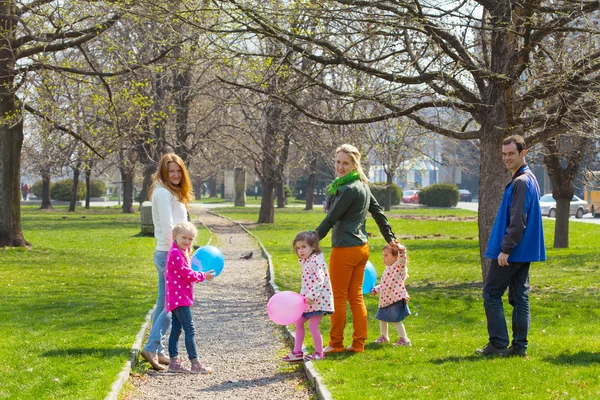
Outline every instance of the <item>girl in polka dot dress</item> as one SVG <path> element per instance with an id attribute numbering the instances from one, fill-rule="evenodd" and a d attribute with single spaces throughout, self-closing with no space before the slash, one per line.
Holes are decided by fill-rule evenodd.
<path id="1" fill-rule="evenodd" d="M 172 230 L 174 241 L 166 259 L 165 280 L 165 312 L 172 312 L 172 323 L 168 346 L 170 361 L 168 372 L 181 373 L 194 373 L 208 374 L 212 372 L 211 368 L 204 365 L 198 358 L 195 340 L 195 329 L 191 311 L 191 307 L 194 302 L 194 296 L 193 289 L 194 283 L 212 279 L 215 274 L 212 270 L 205 273 L 192 270 L 190 264 L 191 248 L 198 229 L 191 222 L 185 221 L 176 224 Z M 186 369 L 178 356 L 178 343 L 182 330 L 185 332 L 185 344 L 188 356 L 191 363 L 191 369 Z"/>
<path id="2" fill-rule="evenodd" d="M 319 245 L 319 239 L 316 233 L 309 231 L 297 234 L 293 242 L 293 249 L 298 257 L 302 270 L 302 285 L 300 294 L 306 299 L 306 307 L 303 314 L 295 323 L 295 345 L 293 351 L 283 358 L 284 361 L 290 362 L 306 360 L 319 360 L 324 358 L 322 336 L 319 330 L 319 325 L 324 316 L 334 312 L 332 289 L 325 259 Z M 309 320 L 309 327 L 314 343 L 315 352 L 304 357 L 302 349 L 305 333 L 305 324 Z"/>
<path id="3" fill-rule="evenodd" d="M 408 276 L 406 250 L 401 244 L 396 250 L 387 244 L 383 249 L 383 260 L 386 267 L 379 284 L 370 293 L 380 295 L 379 303 L 379 307 L 376 317 L 380 322 L 380 329 L 381 335 L 374 343 L 386 343 L 390 342 L 388 334 L 388 322 L 394 325 L 400 337 L 398 341 L 393 344 L 396 346 L 411 346 L 411 342 L 408 338 L 402 321 L 411 313 L 408 306 L 409 296 L 405 287 L 405 281 Z"/>

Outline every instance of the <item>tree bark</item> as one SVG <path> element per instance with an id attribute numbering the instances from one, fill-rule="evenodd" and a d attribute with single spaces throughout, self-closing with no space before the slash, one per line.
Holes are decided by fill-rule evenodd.
<path id="1" fill-rule="evenodd" d="M 217 196 L 217 182 L 215 178 L 211 178 L 208 180 L 208 184 L 209 198 L 216 198 Z"/>
<path id="2" fill-rule="evenodd" d="M 236 167 L 234 170 L 234 181 L 235 193 L 234 206 L 244 207 L 246 204 L 246 171 L 241 167 Z"/>
<path id="3" fill-rule="evenodd" d="M 126 168 L 120 167 L 122 185 L 123 199 L 123 203 L 122 207 L 123 213 L 134 213 L 133 202 L 133 174 L 129 172 Z"/>
<path id="4" fill-rule="evenodd" d="M 16 96 L 14 92 L 14 62 L 11 45 L 7 42 L 13 38 L 16 23 L 15 4 L 11 2 L 3 2 L 0 8 L 0 23 L 3 28 L 3 33 L 0 37 L 0 116 L 4 120 L 0 127 L 0 211 L 0 247 L 8 246 L 15 247 L 25 247 L 29 245 L 23 236 L 20 219 L 20 201 L 22 195 L 20 185 L 20 170 L 21 152 L 23 141 L 23 127 L 20 112 L 20 107 L 16 103 Z M 6 121 L 6 117 L 11 119 Z"/>
<path id="5" fill-rule="evenodd" d="M 394 173 L 387 173 L 386 192 L 386 201 L 384 206 L 384 210 L 386 211 L 390 211 L 391 209 L 392 195 L 392 189 Z"/>
<path id="6" fill-rule="evenodd" d="M 286 199 L 285 196 L 285 185 L 282 177 L 280 177 L 280 181 L 278 182 L 276 187 L 277 189 L 277 208 L 285 208 Z"/>
<path id="7" fill-rule="evenodd" d="M 501 200 L 505 186 L 509 181 L 509 176 L 502 161 L 500 140 L 502 136 L 497 132 L 491 132 L 483 135 L 480 144 L 481 148 L 480 179 L 480 184 L 478 206 L 478 220 L 480 253 L 480 257 L 482 268 L 482 276 L 485 281 L 489 268 L 490 260 L 484 257 L 485 252 L 491 231 Z"/>
<path id="8" fill-rule="evenodd" d="M 554 248 L 569 248 L 569 231 L 570 203 L 574 193 L 574 184 L 579 168 L 587 149 L 592 145 L 591 140 L 582 137 L 562 138 L 560 136 L 548 140 L 544 142 L 544 146 L 548 153 L 544 156 L 544 163 L 547 169 L 549 177 L 552 183 L 552 195 L 556 202 Z M 568 149 L 561 152 L 561 144 Z"/>
<path id="9" fill-rule="evenodd" d="M 274 223 L 274 189 L 275 183 L 271 179 L 267 180 L 261 180 L 262 191 L 261 204 L 259 214 L 258 223 Z"/>
<path id="10" fill-rule="evenodd" d="M 53 207 L 51 203 L 50 192 L 50 175 L 47 173 L 42 173 L 42 201 L 40 209 L 53 209 Z"/>
<path id="11" fill-rule="evenodd" d="M 85 205 L 85 209 L 90 209 L 91 188 L 91 168 L 88 164 L 85 168 L 85 176 L 86 188 Z"/>
<path id="12" fill-rule="evenodd" d="M 314 203 L 314 190 L 316 182 L 316 178 L 317 158 L 313 157 L 310 163 L 310 171 L 307 182 L 306 191 L 306 201 L 305 210 L 312 210 Z"/>
<path id="13" fill-rule="evenodd" d="M 81 169 L 81 162 L 77 162 L 74 168 L 73 169 L 73 182 L 71 191 L 71 195 L 69 208 L 69 212 L 74 212 L 76 208 L 76 204 L 78 200 L 77 197 L 78 188 Z"/>

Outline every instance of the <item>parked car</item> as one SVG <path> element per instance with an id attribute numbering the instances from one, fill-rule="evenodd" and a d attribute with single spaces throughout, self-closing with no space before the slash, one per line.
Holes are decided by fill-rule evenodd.
<path id="1" fill-rule="evenodd" d="M 405 203 L 414 204 L 418 204 L 419 200 L 418 196 L 419 190 L 404 190 L 403 195 L 402 202 Z"/>
<path id="2" fill-rule="evenodd" d="M 459 201 L 470 202 L 472 202 L 472 193 L 468 190 L 462 189 L 458 191 L 460 196 Z"/>
<path id="3" fill-rule="evenodd" d="M 553 194 L 546 194 L 540 198 L 540 202 L 542 215 L 552 218 L 556 218 L 556 202 L 552 195 Z M 573 216 L 573 215 L 577 218 L 582 218 L 583 215 L 589 212 L 589 206 L 587 202 L 574 195 L 570 203 L 570 215 Z"/>

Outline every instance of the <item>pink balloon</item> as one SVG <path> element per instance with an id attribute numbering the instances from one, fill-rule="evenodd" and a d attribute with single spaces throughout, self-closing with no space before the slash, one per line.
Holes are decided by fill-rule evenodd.
<path id="1" fill-rule="evenodd" d="M 267 307 L 267 311 L 270 319 L 277 324 L 282 325 L 288 325 L 293 323 L 299 319 L 304 311 L 305 310 L 306 302 L 305 298 L 295 292 L 287 291 L 279 292 L 272 296 L 268 302 Z"/>

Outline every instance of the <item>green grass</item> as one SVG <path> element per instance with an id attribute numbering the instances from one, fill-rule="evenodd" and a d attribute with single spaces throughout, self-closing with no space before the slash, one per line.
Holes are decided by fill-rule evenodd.
<path id="1" fill-rule="evenodd" d="M 531 320 L 529 358 L 484 359 L 474 355 L 474 350 L 487 342 L 485 315 L 481 298 L 481 275 L 476 220 L 445 220 L 433 217 L 448 215 L 467 217 L 475 215 L 468 211 L 412 208 L 391 211 L 390 220 L 395 232 L 409 251 L 409 277 L 407 287 L 411 297 L 410 307 L 413 314 L 405 320 L 405 326 L 414 346 L 410 348 L 399 348 L 369 344 L 363 354 L 334 354 L 317 363 L 317 367 L 334 399 L 392 399 L 405 398 L 460 399 L 469 398 L 510 399 L 514 398 L 533 399 L 586 399 L 600 396 L 600 287 L 598 255 L 598 241 L 600 226 L 575 222 L 570 224 L 571 248 L 558 250 L 552 249 L 554 220 L 544 220 L 548 262 L 531 264 Z M 300 269 L 291 248 L 291 240 L 298 231 L 315 228 L 324 216 L 321 211 L 307 212 L 288 209 L 276 210 L 275 225 L 255 225 L 258 209 L 227 208 L 216 211 L 233 219 L 248 223 L 248 228 L 258 236 L 273 257 L 277 283 L 281 290 L 300 291 Z M 370 239 L 372 260 L 380 275 L 384 268 L 380 254 L 384 242 L 373 220 L 368 220 L 367 230 L 376 234 Z M 377 309 L 377 299 L 373 296 L 366 296 L 369 319 L 369 341 L 379 337 L 378 321 L 374 318 Z M 329 234 L 322 243 L 328 260 L 331 243 Z M 330 321 L 326 318 L 321 325 L 326 344 Z M 346 327 L 346 345 L 351 343 L 351 324 Z M 510 308 L 505 297 L 506 315 L 510 327 Z M 312 341 L 309 334 L 305 344 L 312 350 Z M 390 326 L 392 339 L 398 336 Z M 413 219 L 420 214 L 423 219 Z M 411 219 L 401 217 L 408 214 Z"/>
<path id="2" fill-rule="evenodd" d="M 24 237 L 34 246 L 31 250 L 0 248 L 0 297 L 4 300 L 0 311 L 0 360 L 0 398 L 21 399 L 104 399 L 130 355 L 130 350 L 146 314 L 156 300 L 156 270 L 152 262 L 155 240 L 139 234 L 139 214 L 127 215 L 114 208 L 83 210 L 69 214 L 64 207 L 53 211 L 41 211 L 31 206 L 21 208 Z M 201 229 L 197 243 L 206 243 L 208 232 Z"/>

